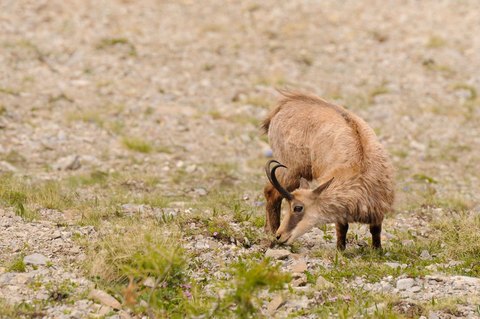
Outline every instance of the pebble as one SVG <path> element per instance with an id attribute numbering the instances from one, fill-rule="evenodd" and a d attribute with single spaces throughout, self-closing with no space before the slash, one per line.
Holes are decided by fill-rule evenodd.
<path id="1" fill-rule="evenodd" d="M 422 289 L 418 286 L 414 286 L 409 289 L 408 290 L 409 292 L 414 293 L 418 292 Z"/>
<path id="2" fill-rule="evenodd" d="M 316 288 L 322 290 L 330 289 L 335 287 L 334 284 L 333 284 L 327 280 L 322 276 L 319 276 L 316 281 Z"/>
<path id="3" fill-rule="evenodd" d="M 428 260 L 432 259 L 432 256 L 430 254 L 427 250 L 423 250 L 420 255 L 420 258 L 424 260 Z"/>
<path id="4" fill-rule="evenodd" d="M 206 196 L 208 193 L 206 189 L 200 187 L 198 188 L 194 188 L 193 191 L 196 195 L 201 196 Z"/>
<path id="5" fill-rule="evenodd" d="M 406 290 L 410 288 L 415 285 L 415 280 L 411 278 L 404 278 L 397 280 L 396 287 L 397 289 L 402 290 Z"/>
<path id="6" fill-rule="evenodd" d="M 300 276 L 292 281 L 291 283 L 292 287 L 301 287 L 306 285 L 307 283 L 307 279 L 305 275 L 303 273 L 302 276 Z"/>
<path id="7" fill-rule="evenodd" d="M 190 165 L 185 168 L 185 172 L 189 174 L 193 173 L 197 168 L 198 167 L 194 164 L 193 164 L 191 165 Z"/>
<path id="8" fill-rule="evenodd" d="M 401 268 L 401 264 L 394 262 L 386 262 L 385 265 L 390 267 L 394 269 Z"/>
<path id="9" fill-rule="evenodd" d="M 0 172 L 16 172 L 17 170 L 17 168 L 11 164 L 5 161 L 0 161 Z"/>
<path id="10" fill-rule="evenodd" d="M 145 279 L 143 283 L 144 286 L 147 287 L 151 288 L 155 287 L 155 278 L 153 277 L 149 277 Z"/>
<path id="11" fill-rule="evenodd" d="M 89 298 L 99 302 L 114 309 L 120 309 L 121 305 L 115 298 L 104 291 L 96 289 L 92 289 L 94 290 L 91 290 L 88 296 Z"/>
<path id="12" fill-rule="evenodd" d="M 285 302 L 285 300 L 283 296 L 282 295 L 278 295 L 274 297 L 267 306 L 267 312 L 269 315 L 273 315 Z"/>
<path id="13" fill-rule="evenodd" d="M 44 255 L 37 253 L 35 253 L 24 257 L 23 261 L 24 261 L 25 264 L 38 265 L 46 265 L 46 263 L 50 260 L 45 256 Z"/>
<path id="14" fill-rule="evenodd" d="M 286 259 L 291 253 L 290 251 L 283 249 L 268 249 L 265 254 L 266 257 L 269 257 L 275 259 Z"/>
<path id="15" fill-rule="evenodd" d="M 307 269 L 307 265 L 305 261 L 303 260 L 301 260 L 292 265 L 291 270 L 294 273 L 302 273 L 306 271 Z"/>
<path id="16" fill-rule="evenodd" d="M 63 157 L 59 159 L 53 164 L 53 168 L 56 170 L 77 170 L 81 167 L 80 156 L 76 155 L 72 155 L 64 157 Z"/>
<path id="17" fill-rule="evenodd" d="M 273 155 L 273 153 L 271 149 L 267 149 L 269 150 L 265 150 L 264 153 L 264 157 L 269 158 L 271 158 Z"/>

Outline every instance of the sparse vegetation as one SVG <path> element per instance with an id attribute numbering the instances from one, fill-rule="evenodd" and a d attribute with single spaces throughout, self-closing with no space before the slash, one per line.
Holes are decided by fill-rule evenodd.
<path id="1" fill-rule="evenodd" d="M 15 272 L 25 272 L 26 270 L 26 266 L 23 260 L 24 255 L 22 254 L 19 255 L 19 256 L 12 261 L 8 267 L 8 271 Z"/>
<path id="2" fill-rule="evenodd" d="M 131 150 L 142 153 L 148 153 L 152 152 L 153 148 L 150 142 L 147 141 L 141 138 L 135 137 L 124 137 L 122 140 L 123 145 L 128 149 Z"/>
<path id="3" fill-rule="evenodd" d="M 96 48 L 99 50 L 106 50 L 112 47 L 122 46 L 127 48 L 128 55 L 132 56 L 136 56 L 137 52 L 135 47 L 128 39 L 121 37 L 117 37 L 113 38 L 104 38 L 97 44 Z"/>
<path id="4" fill-rule="evenodd" d="M 420 15 L 417 2 L 403 2 L 390 6 L 367 0 L 349 6 L 337 1 L 311 2 L 246 2 L 210 3 L 190 1 L 104 2 L 96 12 L 81 2 L 58 1 L 39 6 L 12 1 L 1 9 L 8 35 L 0 43 L 0 318 L 120 317 L 179 318 L 295 318 L 299 317 L 354 318 L 480 317 L 480 261 L 479 186 L 478 182 L 480 105 L 476 49 L 480 32 L 473 14 L 479 5 L 473 1 L 444 1 L 440 6 L 433 0 L 421 2 L 428 15 Z M 368 225 L 350 224 L 347 249 L 343 254 L 335 250 L 335 225 L 320 225 L 289 246 L 275 246 L 272 235 L 265 233 L 264 163 L 271 157 L 267 138 L 258 127 L 279 96 L 275 89 L 294 89 L 311 92 L 354 111 L 367 121 L 391 155 L 396 171 L 396 207 L 383 221 L 383 252 L 371 251 Z M 93 286 L 119 301 L 120 309 L 109 308 L 89 295 Z M 57 165 L 62 159 L 78 157 L 80 165 L 65 170 Z M 288 256 L 265 258 L 265 253 L 285 249 Z M 23 258 L 41 254 L 47 259 L 36 264 Z M 398 289 L 398 280 L 414 280 L 411 288 Z M 282 297 L 277 310 L 272 310 L 276 297 Z M 446 29 L 433 29 L 441 20 Z M 20 20 L 27 28 L 13 25 Z M 328 152 L 314 156 L 328 157 Z"/>

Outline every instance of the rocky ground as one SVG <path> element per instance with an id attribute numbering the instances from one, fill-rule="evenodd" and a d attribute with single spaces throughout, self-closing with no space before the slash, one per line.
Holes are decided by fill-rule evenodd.
<path id="1" fill-rule="evenodd" d="M 386 4 L 382 1 L 244 1 L 240 2 L 190 1 L 0 1 L 0 318 L 38 318 L 279 317 L 480 318 L 480 219 L 479 215 L 480 101 L 477 92 L 480 87 L 480 14 L 477 1 L 406 1 Z M 335 233 L 331 225 L 317 227 L 289 247 L 271 247 L 263 229 L 263 165 L 268 158 L 268 143 L 258 126 L 278 97 L 277 88 L 293 88 L 309 91 L 345 106 L 364 118 L 374 129 L 392 157 L 397 171 L 397 208 L 384 222 L 383 253 L 370 251 L 367 226 L 352 225 L 347 249 L 344 253 L 335 252 Z"/>

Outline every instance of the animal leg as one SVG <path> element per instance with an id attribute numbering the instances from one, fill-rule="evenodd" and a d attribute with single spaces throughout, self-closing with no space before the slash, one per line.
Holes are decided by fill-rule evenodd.
<path id="1" fill-rule="evenodd" d="M 266 216 L 265 231 L 271 234 L 275 234 L 280 225 L 280 221 L 281 207 L 282 198 L 279 192 L 269 183 L 264 187 L 264 193 L 266 200 Z"/>
<path id="2" fill-rule="evenodd" d="M 345 250 L 346 246 L 346 238 L 349 226 L 348 223 L 343 223 L 337 222 L 336 225 L 337 246 L 337 249 L 340 250 Z"/>
<path id="3" fill-rule="evenodd" d="M 370 232 L 372 236 L 372 244 L 373 248 L 377 249 L 381 249 L 381 237 L 382 225 L 381 223 L 379 224 L 370 224 Z"/>

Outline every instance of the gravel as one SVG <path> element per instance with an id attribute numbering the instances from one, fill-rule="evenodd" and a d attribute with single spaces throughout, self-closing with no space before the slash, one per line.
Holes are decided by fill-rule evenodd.
<path id="1" fill-rule="evenodd" d="M 127 201 L 119 203 L 116 218 L 153 218 L 160 223 L 190 215 L 189 204 L 219 191 L 247 185 L 238 196 L 263 211 L 262 185 L 265 181 L 261 163 L 273 155 L 257 127 L 278 95 L 274 88 L 295 87 L 310 91 L 353 109 L 373 127 L 392 156 L 398 174 L 398 210 L 385 218 L 383 238 L 386 247 L 395 240 L 396 232 L 407 232 L 413 238 L 427 238 L 432 235 L 431 222 L 441 216 L 451 216 L 448 210 L 426 206 L 424 194 L 446 199 L 455 194 L 474 204 L 479 202 L 480 184 L 475 163 L 479 163 L 478 102 L 471 96 L 480 90 L 480 40 L 477 1 L 429 1 L 397 3 L 393 9 L 380 1 L 276 1 L 219 3 L 215 2 L 101 1 L 94 11 L 86 1 L 7 1 L 0 5 L 2 49 L 0 55 L 0 171 L 30 182 L 67 179 L 96 173 L 133 176 L 123 187 L 129 191 L 154 192 L 179 201 L 157 206 Z M 107 316 L 119 306 L 111 297 L 84 299 L 96 287 L 84 270 L 86 253 L 78 238 L 91 243 L 98 239 L 97 228 L 80 223 L 83 214 L 37 206 L 38 220 L 22 220 L 7 202 L 0 202 L 0 280 L 0 298 L 10 304 L 43 302 L 51 298 L 51 288 L 67 283 L 72 289 L 70 302 L 51 302 L 42 310 L 45 318 L 78 318 Z M 467 298 L 466 303 L 457 305 L 460 317 L 475 318 L 480 288 L 478 278 L 443 274 L 441 269 L 461 266 L 462 260 L 428 265 L 431 276 L 408 278 L 389 276 L 372 283 L 360 277 L 341 283 L 350 287 L 394 295 L 408 305 L 444 298 Z M 298 240 L 295 247 L 300 259 L 286 249 L 267 249 L 265 255 L 279 263 L 284 271 L 294 274 L 295 295 L 287 298 L 267 295 L 265 300 L 281 300 L 270 307 L 279 318 L 296 309 L 307 309 L 315 300 L 315 294 L 336 286 L 319 275 L 316 284 L 308 283 L 302 272 L 339 267 L 314 252 L 335 250 L 335 234 L 332 228 L 316 228 Z M 251 254 L 265 252 L 258 244 L 213 238 L 184 235 L 184 248 L 193 255 L 191 262 L 209 270 L 215 278 L 228 278 L 222 267 Z M 368 226 L 351 225 L 348 246 L 360 250 L 368 236 Z M 123 142 L 124 137 L 137 137 L 151 144 L 152 151 L 143 153 L 126 148 Z M 134 53 L 125 44 L 100 49 L 102 39 L 124 39 L 135 48 Z M 384 264 L 401 273 L 409 266 L 393 258 Z M 199 222 L 193 221 L 180 231 L 203 233 Z M 95 189 L 87 189 L 75 194 L 79 198 L 96 198 Z M 25 261 L 25 273 L 9 269 L 15 260 Z M 424 250 L 418 255 L 423 261 L 434 262 L 434 253 Z M 428 313 L 428 318 L 447 318 L 443 310 Z M 111 317 L 129 318 L 129 312 L 124 308 Z M 411 248 L 417 240 L 409 237 L 400 243 Z M 198 281 L 206 278 L 201 271 L 191 274 Z M 422 176 L 434 178 L 432 183 L 422 182 Z M 98 227 L 111 227 L 107 221 Z M 422 208 L 411 210 L 412 203 Z"/>

